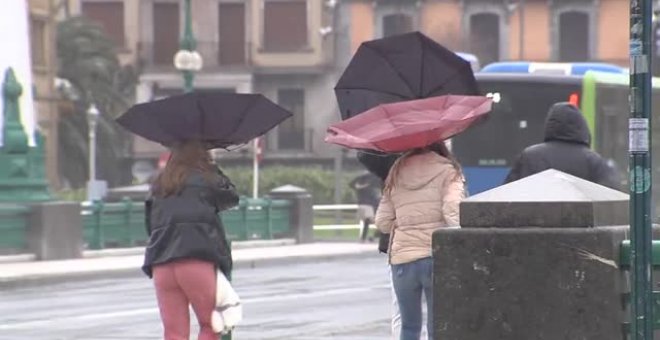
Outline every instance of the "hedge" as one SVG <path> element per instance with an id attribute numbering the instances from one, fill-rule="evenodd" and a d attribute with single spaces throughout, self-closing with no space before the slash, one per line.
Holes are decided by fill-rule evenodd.
<path id="1" fill-rule="evenodd" d="M 320 167 L 298 167 L 272 166 L 260 169 L 259 188 L 259 195 L 263 196 L 273 189 L 288 184 L 300 187 L 309 191 L 313 196 L 315 204 L 334 204 L 335 180 L 335 175 L 333 170 L 327 170 Z M 226 167 L 222 170 L 232 181 L 241 195 L 252 196 L 252 183 L 253 177 L 252 168 L 246 167 Z M 352 203 L 356 202 L 354 191 L 347 185 L 351 180 L 361 173 L 352 171 L 350 172 L 342 172 L 342 186 L 343 194 L 342 203 Z"/>

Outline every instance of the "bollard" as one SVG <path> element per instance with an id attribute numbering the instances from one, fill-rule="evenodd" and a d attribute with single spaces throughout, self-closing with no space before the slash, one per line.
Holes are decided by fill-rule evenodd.
<path id="1" fill-rule="evenodd" d="M 29 222 L 27 232 L 27 242 L 29 252 L 35 254 L 38 260 L 57 260 L 78 258 L 82 257 L 83 240 L 83 229 L 80 203 L 75 202 L 50 201 L 52 202 L 35 203 L 30 206 Z"/>
<path id="2" fill-rule="evenodd" d="M 287 185 L 273 189 L 267 196 L 274 199 L 285 199 L 290 201 L 291 205 L 290 209 L 291 215 L 290 224 L 291 222 L 290 234 L 296 239 L 297 243 L 306 243 L 313 242 L 313 199 L 311 194 L 304 189 L 290 185 Z"/>

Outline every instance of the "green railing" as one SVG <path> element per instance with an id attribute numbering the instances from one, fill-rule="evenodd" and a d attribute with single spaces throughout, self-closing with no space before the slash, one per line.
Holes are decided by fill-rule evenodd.
<path id="1" fill-rule="evenodd" d="M 89 249 L 99 249 L 109 247 L 127 247 L 143 245 L 147 239 L 144 214 L 144 203 L 126 199 L 121 202 L 115 203 L 94 202 L 90 205 L 82 206 L 84 237 Z M 278 238 L 288 235 L 290 228 L 290 202 L 286 200 L 256 199 L 242 198 L 238 206 L 221 214 L 229 241 L 235 241 Z"/>
<path id="2" fill-rule="evenodd" d="M 27 240 L 26 236 L 28 223 L 28 215 L 29 211 L 28 207 L 22 205 L 8 204 L 0 204 L 0 251 L 10 253 L 24 251 L 27 247 Z"/>
<path id="3" fill-rule="evenodd" d="M 624 240 L 621 245 L 619 264 L 620 269 L 626 272 L 626 274 L 630 274 L 631 266 L 631 247 L 630 240 Z M 653 291 L 653 328 L 656 330 L 660 330 L 660 291 Z M 652 270 L 660 270 L 660 241 L 655 239 L 652 243 Z M 629 310 L 630 304 L 630 292 L 623 292 L 623 302 L 625 307 Z M 624 334 L 630 334 L 630 322 L 624 322 Z"/>

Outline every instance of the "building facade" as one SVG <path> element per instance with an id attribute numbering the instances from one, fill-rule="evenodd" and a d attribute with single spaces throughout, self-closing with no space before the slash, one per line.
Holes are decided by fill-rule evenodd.
<path id="1" fill-rule="evenodd" d="M 52 187 L 59 187 L 58 144 L 58 126 L 59 118 L 58 104 L 59 100 L 55 86 L 55 80 L 57 72 L 56 37 L 56 27 L 57 23 L 55 19 L 56 5 L 55 0 L 28 0 L 30 36 L 30 40 L 34 96 L 35 104 L 34 104 L 36 120 L 40 131 L 45 138 L 46 166 L 48 180 Z"/>
<path id="2" fill-rule="evenodd" d="M 336 17 L 334 13 L 337 6 L 321 0 L 193 0 L 192 5 L 193 30 L 204 65 L 195 77 L 195 90 L 221 90 L 240 93 L 259 92 L 292 111 L 295 116 L 280 125 L 265 138 L 266 158 L 314 157 L 330 151 L 322 142 L 326 126 L 336 118 L 336 106 L 331 90 L 336 77 L 334 58 L 335 34 L 330 30 Z M 174 55 L 178 51 L 184 25 L 184 0 L 79 0 L 70 6 L 73 12 L 82 14 L 100 23 L 121 48 L 121 62 L 136 64 L 142 72 L 136 95 L 139 103 L 182 92 L 183 79 L 173 64 Z M 155 159 L 164 148 L 136 137 L 134 145 L 135 156 L 139 159 Z M 221 157 L 238 157 L 239 153 L 220 153 Z"/>
<path id="3" fill-rule="evenodd" d="M 493 61 L 514 60 L 549 61 L 598 61 L 628 65 L 629 2 L 619 0 L 400 0 L 346 0 L 341 3 L 351 7 L 351 44 L 354 50 L 362 41 L 407 31 L 420 30 L 451 49 L 472 53 L 478 56 L 483 66 Z"/>
<path id="4" fill-rule="evenodd" d="M 327 126 L 339 118 L 333 87 L 350 58 L 361 43 L 371 39 L 417 30 L 421 31 L 453 50 L 473 53 L 479 57 L 482 65 L 501 60 L 564 61 L 602 61 L 625 65 L 627 61 L 628 39 L 628 4 L 621 0 L 193 0 L 192 5 L 193 31 L 205 66 L 195 75 L 196 90 L 221 90 L 233 92 L 259 92 L 292 111 L 295 115 L 265 137 L 265 160 L 310 159 L 333 159 L 339 150 L 322 142 Z M 183 87 L 182 75 L 174 68 L 173 58 L 178 49 L 184 25 L 184 0 L 70 0 L 72 12 L 87 16 L 100 23 L 121 48 L 121 62 L 137 65 L 141 71 L 136 100 L 142 102 L 181 92 Z M 135 159 L 155 161 L 164 148 L 136 137 L 134 148 Z M 246 152 L 220 153 L 226 159 L 249 157 Z"/>

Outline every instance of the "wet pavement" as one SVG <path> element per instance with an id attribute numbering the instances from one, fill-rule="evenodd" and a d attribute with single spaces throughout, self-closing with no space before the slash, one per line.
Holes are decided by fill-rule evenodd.
<path id="1" fill-rule="evenodd" d="M 240 269 L 235 271 L 234 283 L 244 303 L 244 321 L 234 335 L 234 339 L 385 339 L 389 338 L 391 308 L 385 256 L 374 255 L 359 259 L 338 260 L 313 264 L 294 264 L 255 269 Z M 134 279 L 94 280 L 0 290 L 0 340 L 57 340 L 162 339 L 162 333 L 153 289 L 147 277 Z"/>

